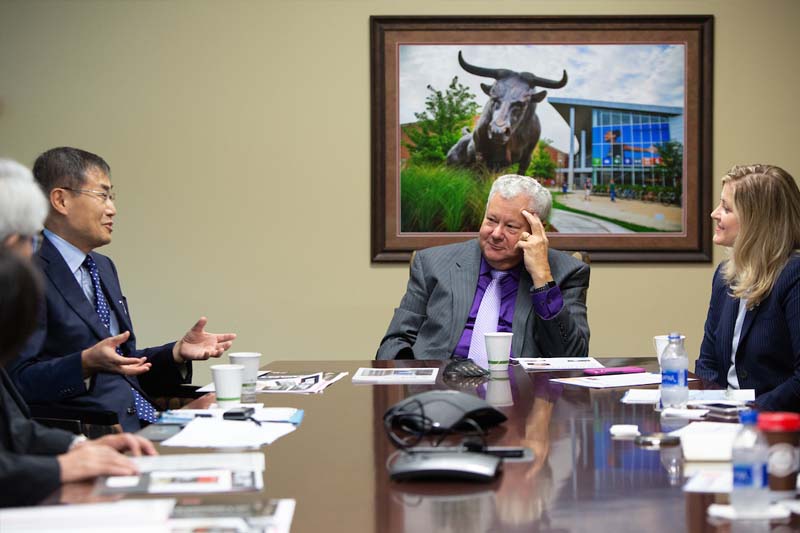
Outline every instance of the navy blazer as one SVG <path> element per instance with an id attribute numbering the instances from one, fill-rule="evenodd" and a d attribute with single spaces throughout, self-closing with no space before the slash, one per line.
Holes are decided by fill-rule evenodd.
<path id="1" fill-rule="evenodd" d="M 92 252 L 109 305 L 116 314 L 121 332 L 130 331 L 129 339 L 120 347 L 124 355 L 134 357 L 146 357 L 152 366 L 148 372 L 138 377 L 129 377 L 114 373 L 99 372 L 93 376 L 87 390 L 82 373 L 81 351 L 110 336 L 108 328 L 103 324 L 58 250 L 48 239 L 44 238 L 36 261 L 44 275 L 45 299 L 37 329 L 18 358 L 9 368 L 9 372 L 26 401 L 30 403 L 55 404 L 72 407 L 109 410 L 116 412 L 125 431 L 136 431 L 141 427 L 135 412 L 132 387 L 138 389 L 146 398 L 148 393 L 157 395 L 162 391 L 177 384 L 191 382 L 191 364 L 187 376 L 183 378 L 172 356 L 173 343 L 137 351 L 131 316 L 113 262 L 106 256 Z"/>
<path id="2" fill-rule="evenodd" d="M 755 389 L 756 401 L 760 409 L 772 411 L 779 410 L 800 411 L 800 254 L 792 256 L 780 274 L 770 294 L 755 308 L 746 312 L 735 359 L 738 381 L 742 389 Z M 711 299 L 705 326 L 705 330 L 699 358 L 696 363 L 695 373 L 702 379 L 714 382 L 723 387 L 727 387 L 727 373 L 731 364 L 732 340 L 740 300 L 732 297 L 719 266 L 714 276 Z"/>

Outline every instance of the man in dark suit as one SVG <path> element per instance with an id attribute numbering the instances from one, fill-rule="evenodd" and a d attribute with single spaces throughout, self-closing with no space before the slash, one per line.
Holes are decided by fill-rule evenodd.
<path id="1" fill-rule="evenodd" d="M 34 176 L 49 199 L 50 209 L 45 225 L 44 238 L 37 260 L 45 278 L 45 305 L 38 328 L 10 372 L 25 399 L 30 403 L 48 403 L 115 411 L 125 431 L 137 431 L 142 423 L 154 421 L 156 414 L 147 394 L 158 395 L 164 388 L 191 381 L 191 361 L 219 356 L 232 345 L 235 334 L 213 334 L 205 331 L 206 318 L 202 317 L 179 341 L 141 350 L 136 348 L 131 318 L 115 267 L 111 259 L 92 250 L 111 242 L 116 211 L 108 164 L 99 156 L 79 149 L 64 147 L 50 150 L 40 155 L 34 166 Z"/>
<path id="2" fill-rule="evenodd" d="M 28 169 L 11 160 L 0 159 L 0 276 L 0 506 L 35 504 L 57 489 L 61 483 L 89 479 L 98 475 L 130 475 L 136 473 L 136 466 L 119 452 L 130 451 L 135 455 L 156 453 L 152 444 L 142 438 L 128 434 L 110 435 L 91 441 L 64 431 L 45 427 L 30 419 L 27 407 L 4 369 L 35 328 L 38 298 L 42 295 L 40 285 L 29 263 L 39 233 L 47 212 L 47 202 Z"/>
<path id="3" fill-rule="evenodd" d="M 519 357 L 583 356 L 588 352 L 589 332 L 586 307 L 586 294 L 589 282 L 589 266 L 567 254 L 550 249 L 542 221 L 548 218 L 552 202 L 550 192 L 532 178 L 514 175 L 500 176 L 492 186 L 478 239 L 456 244 L 429 248 L 417 253 L 412 264 L 406 293 L 395 313 L 377 352 L 377 359 L 413 358 L 420 359 L 446 359 L 452 357 L 468 357 L 486 367 L 486 357 L 482 334 L 491 331 L 514 332 L 511 354 Z"/>

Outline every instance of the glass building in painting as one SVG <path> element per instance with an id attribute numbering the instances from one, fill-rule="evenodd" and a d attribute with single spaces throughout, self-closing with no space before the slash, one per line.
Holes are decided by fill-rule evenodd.
<path id="1" fill-rule="evenodd" d="M 660 150 L 664 143 L 671 141 L 683 144 L 683 108 L 679 107 L 633 104 L 580 99 L 549 97 L 548 101 L 570 126 L 571 139 L 567 169 L 559 169 L 559 180 L 567 179 L 571 189 L 580 188 L 586 179 L 590 178 L 593 184 L 608 184 L 613 177 L 617 185 L 650 185 L 675 186 L 671 179 L 665 177 L 658 167 L 662 160 Z"/>

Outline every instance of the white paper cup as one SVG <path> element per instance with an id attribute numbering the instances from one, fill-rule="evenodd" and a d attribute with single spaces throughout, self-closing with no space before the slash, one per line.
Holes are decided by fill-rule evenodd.
<path id="1" fill-rule="evenodd" d="M 244 366 L 242 384 L 241 403 L 254 403 L 256 400 L 256 385 L 260 363 L 261 353 L 255 352 L 236 352 L 228 354 L 231 364 Z"/>
<path id="2" fill-rule="evenodd" d="M 507 371 L 509 363 L 509 359 L 512 341 L 513 333 L 507 332 L 495 332 L 484 334 L 485 340 L 488 365 L 489 372 L 498 372 Z"/>
<path id="3" fill-rule="evenodd" d="M 653 343 L 657 358 L 660 366 L 661 356 L 669 343 L 669 335 L 657 335 L 653 337 Z M 681 335 L 681 340 L 685 342 L 685 335 Z"/>
<path id="4" fill-rule="evenodd" d="M 244 366 L 239 364 L 220 364 L 211 366 L 212 375 L 215 387 L 217 404 L 219 408 L 224 409 L 236 406 L 241 404 L 242 378 L 243 378 Z"/>
<path id="5" fill-rule="evenodd" d="M 487 384 L 486 395 L 486 401 L 491 405 L 495 407 L 501 407 L 513 405 L 512 391 L 510 385 L 510 380 L 507 375 L 503 377 L 492 377 Z"/>

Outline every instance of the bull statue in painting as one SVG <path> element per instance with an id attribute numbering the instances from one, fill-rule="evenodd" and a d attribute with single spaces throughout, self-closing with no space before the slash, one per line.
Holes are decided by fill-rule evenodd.
<path id="1" fill-rule="evenodd" d="M 505 69 L 494 69 L 475 66 L 466 62 L 459 50 L 458 61 L 464 70 L 477 76 L 496 79 L 493 85 L 481 84 L 482 90 L 490 97 L 472 134 L 465 127 L 463 137 L 447 152 L 447 163 L 456 166 L 470 166 L 476 164 L 495 171 L 519 162 L 518 174 L 524 175 L 530 163 L 533 150 L 540 138 L 541 124 L 535 112 L 537 104 L 545 98 L 547 91 L 535 91 L 536 87 L 555 89 L 565 87 L 568 75 L 564 69 L 561 80 L 557 81 L 541 78 L 527 72 L 517 72 Z"/>

